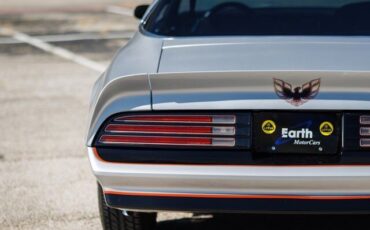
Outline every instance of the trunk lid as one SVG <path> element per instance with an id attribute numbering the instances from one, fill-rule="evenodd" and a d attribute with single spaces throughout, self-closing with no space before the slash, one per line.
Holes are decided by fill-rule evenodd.
<path id="1" fill-rule="evenodd" d="M 267 110 L 370 110 L 370 39 L 365 37 L 361 38 L 326 38 L 312 37 L 280 38 L 282 37 L 256 38 L 226 38 L 177 39 L 165 41 L 158 74 L 154 74 L 150 76 L 153 106 L 153 110 L 242 110 L 246 109 Z M 316 79 L 320 79 L 319 93 L 312 98 L 299 105 L 294 105 L 277 94 L 275 87 L 274 79 L 282 80 L 291 85 L 292 90 Z"/>
<path id="2" fill-rule="evenodd" d="M 353 38 L 339 37 L 247 37 L 229 37 L 227 38 L 192 38 L 168 40 L 164 42 L 163 50 L 159 68 L 159 73 L 177 72 L 232 71 L 328 71 L 370 71 L 370 38 L 366 37 Z"/>
<path id="3" fill-rule="evenodd" d="M 298 109 L 305 110 L 370 110 L 370 72 L 333 72 L 327 71 L 323 72 L 315 71 L 244 71 L 242 72 L 206 72 L 159 74 L 150 76 L 152 88 L 152 101 L 154 110 L 257 110 L 294 110 Z M 310 100 L 308 100 L 298 106 L 291 103 L 278 95 L 275 89 L 274 79 L 280 79 L 291 85 L 292 92 L 297 87 L 302 87 L 304 84 L 316 79 L 320 79 L 320 86 L 318 94 Z"/>

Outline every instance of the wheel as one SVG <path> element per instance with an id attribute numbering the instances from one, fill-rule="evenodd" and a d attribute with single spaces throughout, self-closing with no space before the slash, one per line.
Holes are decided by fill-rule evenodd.
<path id="1" fill-rule="evenodd" d="M 156 223 L 156 213 L 149 213 L 129 212 L 129 215 L 123 215 L 123 212 L 121 210 L 115 209 L 108 207 L 105 201 L 103 191 L 100 185 L 98 185 L 98 194 L 99 208 L 101 219 L 102 225 L 104 230 L 150 230 L 155 229 Z"/>

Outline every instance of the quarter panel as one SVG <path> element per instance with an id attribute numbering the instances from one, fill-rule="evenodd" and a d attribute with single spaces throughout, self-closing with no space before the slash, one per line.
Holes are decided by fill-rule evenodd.
<path id="1" fill-rule="evenodd" d="M 91 116 L 87 141 L 88 146 L 92 146 L 93 139 L 98 130 L 105 120 L 112 115 L 117 113 L 131 111 L 147 111 L 151 110 L 151 92 L 148 79 L 148 75 L 134 75 L 132 76 L 123 76 L 112 81 L 103 88 L 95 103 L 91 112 Z"/>
<path id="2" fill-rule="evenodd" d="M 138 31 L 126 46 L 119 50 L 106 72 L 99 78 L 95 84 L 92 95 L 90 104 L 89 125 L 89 129 L 87 139 L 87 144 L 91 146 L 93 138 L 99 127 L 107 118 L 115 113 L 130 111 L 144 111 L 151 110 L 151 93 L 150 84 L 148 78 L 148 74 L 157 72 L 163 40 L 159 38 L 144 36 Z"/>
<path id="3" fill-rule="evenodd" d="M 146 36 L 138 32 L 137 32 L 127 45 L 120 50 L 119 50 L 107 71 L 105 82 L 106 84 L 118 77 L 130 75 L 144 74 L 151 73 L 156 73 L 158 68 L 161 52 L 163 42 L 161 38 L 152 37 Z"/>

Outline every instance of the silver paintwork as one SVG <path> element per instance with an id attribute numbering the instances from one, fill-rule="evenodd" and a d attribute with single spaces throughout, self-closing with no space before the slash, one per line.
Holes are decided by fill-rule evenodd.
<path id="1" fill-rule="evenodd" d="M 163 51 L 159 72 L 187 72 L 250 71 L 370 71 L 370 67 L 369 63 L 370 57 L 370 37 L 364 37 L 354 38 L 338 37 L 261 37 L 237 37 L 229 38 L 225 37 L 207 38 L 177 39 L 167 40 L 164 42 Z"/>
<path id="2" fill-rule="evenodd" d="M 210 194 L 267 195 L 307 195 L 328 196 L 332 195 L 339 196 L 359 195 L 370 194 L 370 166 L 346 167 L 303 167 L 235 166 L 206 166 L 166 165 L 122 164 L 113 164 L 107 163 L 97 160 L 91 148 L 88 149 L 89 156 L 92 167 L 95 174 L 104 189 L 112 191 L 133 192 L 168 193 Z"/>
<path id="3" fill-rule="evenodd" d="M 153 102 L 153 110 L 239 110 L 243 109 L 270 110 L 343 110 L 370 110 L 370 72 L 350 71 L 253 71 L 239 72 L 232 71 L 228 72 L 179 73 L 160 74 L 151 75 L 151 79 Z M 276 94 L 273 87 L 273 78 L 280 78 L 296 86 L 300 86 L 305 83 L 315 78 L 321 78 L 321 88 L 317 98 L 299 107 L 296 107 L 279 98 Z"/>

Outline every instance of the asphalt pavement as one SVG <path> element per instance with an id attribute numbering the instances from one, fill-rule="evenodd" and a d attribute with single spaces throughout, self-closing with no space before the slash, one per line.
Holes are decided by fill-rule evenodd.
<path id="1" fill-rule="evenodd" d="M 135 31 L 138 21 L 128 15 L 111 12 L 106 8 L 112 6 L 130 10 L 139 1 L 80 0 L 52 1 L 30 0 L 26 1 L 2 0 L 0 6 L 0 230 L 19 229 L 101 229 L 97 203 L 96 184 L 88 162 L 84 139 L 86 131 L 90 91 L 94 82 L 102 72 L 97 68 L 92 68 L 91 65 L 106 67 L 117 50 L 125 44 Z M 309 216 L 287 215 L 276 216 L 264 215 L 228 215 L 217 218 L 181 213 L 159 213 L 159 229 L 195 229 L 251 229 L 256 230 L 269 229 L 368 229 L 369 216 Z M 63 57 L 63 52 L 69 52 L 74 58 Z M 34 44 L 45 44 L 40 47 Z"/>

